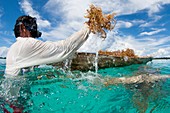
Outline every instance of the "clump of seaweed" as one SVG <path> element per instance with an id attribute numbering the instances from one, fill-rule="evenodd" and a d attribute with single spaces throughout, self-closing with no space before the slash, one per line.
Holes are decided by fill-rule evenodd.
<path id="1" fill-rule="evenodd" d="M 117 50 L 119 51 L 104 51 L 100 50 L 99 53 L 99 54 L 104 55 L 112 56 L 117 57 L 125 57 L 125 56 L 133 58 L 138 58 L 137 54 L 136 56 L 134 50 L 132 49 L 127 48 L 126 50 L 121 50 L 123 51 Z"/>
<path id="2" fill-rule="evenodd" d="M 116 20 L 114 18 L 115 14 L 116 15 L 115 13 L 109 14 L 105 14 L 103 13 L 101 8 L 99 7 L 97 7 L 92 4 L 90 5 L 90 9 L 87 10 L 87 16 L 86 14 L 85 18 L 89 18 L 89 19 L 86 23 L 88 24 L 90 29 L 92 33 L 96 34 L 97 33 L 101 33 L 102 38 L 106 38 L 106 34 L 105 30 L 110 30 L 114 29 L 114 28 L 116 24 Z M 112 25 L 112 21 L 114 21 L 114 25 Z"/>

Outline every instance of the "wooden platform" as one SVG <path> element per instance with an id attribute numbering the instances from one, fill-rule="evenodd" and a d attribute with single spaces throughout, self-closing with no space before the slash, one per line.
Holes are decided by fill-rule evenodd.
<path id="1" fill-rule="evenodd" d="M 76 53 L 71 59 L 61 62 L 53 64 L 51 65 L 56 66 L 62 67 L 67 66 L 72 70 L 76 70 L 85 71 L 91 70 L 93 71 L 95 70 L 95 66 L 96 54 L 94 53 Z M 98 69 L 100 69 L 112 67 L 119 67 L 126 66 L 134 64 L 144 64 L 150 61 L 152 61 L 153 58 L 152 57 L 140 58 L 121 57 L 116 57 L 105 55 L 100 55 L 99 53 L 98 57 L 97 62 L 98 60 Z"/>

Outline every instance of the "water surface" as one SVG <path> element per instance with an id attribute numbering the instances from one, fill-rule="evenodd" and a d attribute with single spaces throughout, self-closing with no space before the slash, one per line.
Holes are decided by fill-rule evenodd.
<path id="1" fill-rule="evenodd" d="M 165 74 L 170 74 L 170 60 L 164 61 L 156 61 L 150 62 L 145 65 L 133 65 L 124 67 L 114 68 L 109 68 L 98 70 L 97 74 L 94 72 L 87 72 L 83 73 L 78 71 L 74 72 L 67 71 L 59 68 L 49 66 L 45 66 L 40 68 L 36 68 L 34 72 L 31 72 L 23 76 L 12 78 L 5 78 L 1 76 L 0 81 L 1 84 L 0 89 L 0 98 L 1 112 L 3 113 L 4 108 L 9 111 L 13 113 L 14 106 L 24 110 L 24 112 L 33 113 L 97 113 L 168 113 L 170 110 L 170 80 L 165 80 L 149 84 L 144 83 L 127 85 L 124 84 L 108 86 L 103 85 L 103 80 L 107 77 L 115 77 L 132 76 L 136 76 L 140 74 L 158 74 L 162 76 Z M 6 66 L 2 64 L 0 67 L 0 74 L 3 75 L 5 67 Z"/>

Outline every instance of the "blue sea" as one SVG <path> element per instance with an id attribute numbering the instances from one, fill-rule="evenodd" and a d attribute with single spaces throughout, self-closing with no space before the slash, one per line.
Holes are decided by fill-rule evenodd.
<path id="1" fill-rule="evenodd" d="M 170 79 L 155 82 L 151 84 L 130 84 L 128 85 L 124 84 L 105 86 L 102 81 L 106 78 L 117 77 L 121 77 L 136 76 L 142 74 L 154 74 L 162 76 L 170 74 L 170 60 L 154 60 L 146 64 L 134 65 L 122 67 L 117 67 L 102 69 L 100 69 L 96 72 L 91 71 L 85 72 L 76 71 L 72 72 L 67 68 L 65 69 L 45 65 L 40 67 L 35 68 L 34 70 L 22 76 L 11 78 L 7 78 L 0 76 L 0 113 L 11 113 L 18 109 L 24 113 L 170 113 Z M 0 66 L 0 75 L 4 74 L 5 64 L 2 63 Z"/>

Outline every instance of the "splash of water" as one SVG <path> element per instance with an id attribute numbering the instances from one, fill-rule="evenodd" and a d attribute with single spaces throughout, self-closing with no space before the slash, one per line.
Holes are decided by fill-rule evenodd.
<path id="1" fill-rule="evenodd" d="M 65 61 L 64 68 L 67 69 L 69 68 L 69 59 L 66 59 Z"/>
<path id="2" fill-rule="evenodd" d="M 97 76 L 98 70 L 98 54 L 99 50 L 101 50 L 104 40 L 102 39 L 99 43 L 98 47 L 97 48 L 95 59 L 95 64 L 94 62 L 95 66 L 95 72 Z M 99 36 L 99 35 L 98 34 L 98 36 Z M 96 45 L 97 45 L 97 44 L 96 43 Z"/>
<path id="3" fill-rule="evenodd" d="M 17 99 L 17 98 L 21 96 L 20 91 L 20 90 L 26 83 L 26 79 L 22 77 L 13 77 L 11 78 L 6 78 L 2 79 L 1 78 L 2 82 L 0 86 L 1 92 L 0 90 L 1 96 L 2 97 L 3 97 L 8 101 L 13 101 Z"/>
<path id="4" fill-rule="evenodd" d="M 97 75 L 98 71 L 98 51 L 96 52 L 95 61 L 95 72 Z"/>

